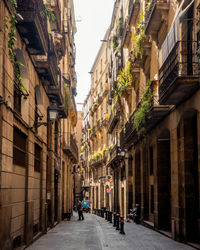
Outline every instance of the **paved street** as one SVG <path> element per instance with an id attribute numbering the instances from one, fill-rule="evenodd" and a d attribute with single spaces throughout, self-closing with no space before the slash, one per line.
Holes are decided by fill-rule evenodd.
<path id="1" fill-rule="evenodd" d="M 132 222 L 125 224 L 125 229 L 126 235 L 122 235 L 112 227 L 114 226 L 108 222 L 104 219 L 98 216 L 91 214 L 84 214 L 86 220 L 82 221 L 77 221 L 77 213 L 75 213 L 71 221 L 64 221 L 59 224 L 45 235 L 43 236 L 27 249 L 30 250 L 111 250 L 132 250 L 179 250 L 187 250 L 194 249 L 186 245 L 181 244 L 170 239 L 160 234 L 141 225 L 137 225 Z"/>

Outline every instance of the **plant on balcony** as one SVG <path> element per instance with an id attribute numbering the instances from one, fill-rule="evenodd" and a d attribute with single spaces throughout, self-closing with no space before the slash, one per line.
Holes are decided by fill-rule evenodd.
<path id="1" fill-rule="evenodd" d="M 65 90 L 65 103 L 64 101 L 65 105 L 65 109 L 68 110 L 69 106 L 69 96 L 67 92 Z"/>
<path id="2" fill-rule="evenodd" d="M 84 144 L 81 148 L 81 152 L 83 152 L 85 148 Z"/>
<path id="3" fill-rule="evenodd" d="M 127 119 L 124 119 L 124 121 L 120 129 L 119 130 L 119 135 L 121 132 L 125 133 L 125 131 L 126 125 L 129 120 L 130 116 L 130 114 L 128 114 L 127 117 Z"/>
<path id="4" fill-rule="evenodd" d="M 142 59 L 143 51 L 144 43 L 145 39 L 145 35 L 143 31 L 139 31 L 139 33 L 137 33 L 135 37 L 134 47 L 134 51 L 136 58 L 139 54 Z"/>
<path id="5" fill-rule="evenodd" d="M 143 94 L 141 102 L 141 105 L 138 111 L 135 113 L 134 118 L 133 124 L 137 132 L 138 136 L 145 136 L 146 132 L 146 126 L 147 122 L 150 117 L 149 114 L 152 104 L 152 99 L 153 93 L 151 85 L 152 85 L 153 80 L 149 80 Z"/>
<path id="6" fill-rule="evenodd" d="M 140 21 L 138 25 L 137 26 L 137 32 L 133 34 L 134 47 L 134 51 L 136 58 L 139 54 L 142 59 L 143 51 L 143 50 L 145 38 L 146 37 L 144 32 L 145 28 L 144 18 L 146 14 L 146 10 L 147 12 L 146 8 L 144 12 L 142 9 L 140 17 Z"/>
<path id="7" fill-rule="evenodd" d="M 117 34 L 121 35 L 120 32 L 121 34 L 121 30 L 123 23 L 123 18 L 121 17 L 117 20 L 116 25 L 117 23 L 116 30 Z"/>
<path id="8" fill-rule="evenodd" d="M 96 102 L 92 105 L 91 110 L 92 112 L 93 110 L 93 112 L 97 109 L 98 105 Z"/>
<path id="9" fill-rule="evenodd" d="M 17 82 L 18 85 L 21 90 L 27 92 L 27 91 L 23 84 L 23 79 L 20 72 L 20 65 L 23 66 L 24 66 L 20 61 L 16 60 L 16 51 L 15 53 L 16 45 L 16 29 L 17 19 L 23 20 L 23 18 L 17 11 L 17 1 L 15 0 L 9 0 L 11 13 L 10 12 L 9 17 L 6 16 L 4 20 L 6 30 L 7 29 L 9 29 L 8 36 L 8 44 L 9 56 L 10 60 L 13 65 L 15 75 Z M 9 22 L 9 26 L 8 24 Z"/>
<path id="10" fill-rule="evenodd" d="M 113 95 L 113 99 L 114 101 L 112 105 L 112 113 L 117 103 L 119 104 L 119 108 L 122 114 L 123 114 L 123 107 L 121 98 L 124 97 L 126 97 L 128 95 L 128 91 L 131 89 L 132 81 L 131 67 L 131 63 L 128 61 L 126 66 L 121 70 L 117 78 L 117 83 L 114 87 Z"/>
<path id="11" fill-rule="evenodd" d="M 120 71 L 118 76 L 117 79 L 117 84 L 120 86 L 120 90 L 122 95 L 126 95 L 130 89 L 132 84 L 132 80 L 131 65 L 130 61 L 128 61 L 125 67 Z"/>
<path id="12" fill-rule="evenodd" d="M 109 113 L 104 113 L 104 119 L 107 120 L 109 119 Z"/>
<path id="13" fill-rule="evenodd" d="M 50 9 L 48 8 L 46 4 L 44 4 L 43 7 L 43 12 L 46 18 L 47 17 L 51 23 L 55 22 L 56 20 L 56 18 L 54 12 Z"/>
<path id="14" fill-rule="evenodd" d="M 117 27 L 116 26 L 117 29 L 123 25 L 123 18 L 121 16 L 119 19 L 118 17 L 117 23 L 116 21 Z"/>
<path id="15" fill-rule="evenodd" d="M 113 50 L 117 50 L 116 49 L 118 46 L 118 39 L 116 35 L 115 35 L 112 37 L 112 41 L 111 48 L 113 48 Z"/>
<path id="16" fill-rule="evenodd" d="M 102 150 L 102 157 L 106 157 L 106 153 L 110 152 L 109 151 L 109 147 L 104 146 Z"/>

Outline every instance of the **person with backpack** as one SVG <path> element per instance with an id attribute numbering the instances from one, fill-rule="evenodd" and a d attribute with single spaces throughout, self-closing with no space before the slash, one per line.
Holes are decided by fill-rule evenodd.
<path id="1" fill-rule="evenodd" d="M 77 207 L 79 218 L 78 220 L 82 220 L 80 219 L 84 220 L 83 211 L 82 203 L 79 199 L 78 205 L 77 203 Z"/>

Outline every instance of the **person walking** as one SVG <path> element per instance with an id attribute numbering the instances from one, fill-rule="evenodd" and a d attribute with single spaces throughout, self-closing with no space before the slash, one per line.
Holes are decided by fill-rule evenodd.
<path id="1" fill-rule="evenodd" d="M 77 207 L 79 218 L 78 220 L 82 220 L 80 219 L 84 220 L 83 211 L 82 202 L 79 200 Z"/>

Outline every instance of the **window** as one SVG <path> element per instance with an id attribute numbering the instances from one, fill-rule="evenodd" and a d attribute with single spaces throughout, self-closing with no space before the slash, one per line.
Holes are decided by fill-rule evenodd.
<path id="1" fill-rule="evenodd" d="M 34 163 L 34 171 L 41 172 L 41 147 L 35 143 L 35 148 Z"/>
<path id="2" fill-rule="evenodd" d="M 17 113 L 21 114 L 21 93 L 18 86 L 16 85 L 18 84 L 14 84 L 14 109 Z"/>
<path id="3" fill-rule="evenodd" d="M 126 177 L 125 169 L 125 165 L 124 163 L 121 169 L 121 181 L 123 181 Z"/>
<path id="4" fill-rule="evenodd" d="M 98 74 L 97 69 L 96 71 L 96 80 L 97 82 Z"/>
<path id="5" fill-rule="evenodd" d="M 26 135 L 21 132 L 18 128 L 14 127 L 13 140 L 13 164 L 16 165 L 24 167 L 26 167 Z"/>
<path id="6" fill-rule="evenodd" d="M 20 71 L 18 64 L 14 69 L 14 108 L 17 113 L 21 114 L 21 91 L 18 85 L 19 84 L 19 80 L 17 78 L 17 72 L 19 75 Z M 17 60 L 16 58 L 15 61 Z"/>

